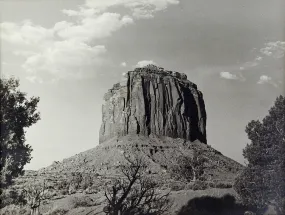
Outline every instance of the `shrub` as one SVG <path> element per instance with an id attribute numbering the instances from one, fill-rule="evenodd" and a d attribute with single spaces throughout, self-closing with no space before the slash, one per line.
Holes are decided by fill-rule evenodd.
<path id="1" fill-rule="evenodd" d="M 2 208 L 8 205 L 12 204 L 21 206 L 26 204 L 27 203 L 24 197 L 24 193 L 21 191 L 13 189 L 3 189 L 1 194 L 0 201 L 1 199 L 0 208 Z"/>
<path id="2" fill-rule="evenodd" d="M 171 176 L 177 180 L 190 182 L 189 181 L 203 180 L 203 176 L 205 167 L 205 163 L 206 159 L 201 151 L 193 150 L 193 157 L 182 155 L 178 157 L 175 164 L 171 167 L 170 168 L 170 172 Z"/>
<path id="3" fill-rule="evenodd" d="M 171 183 L 170 186 L 171 191 L 177 191 L 184 190 L 186 186 L 184 183 L 181 183 L 177 182 L 175 183 Z"/>
<path id="4" fill-rule="evenodd" d="M 68 211 L 68 210 L 60 208 L 55 208 L 45 214 L 46 215 L 65 215 Z"/>
<path id="5" fill-rule="evenodd" d="M 88 197 L 82 196 L 84 197 L 74 197 L 72 200 L 74 207 L 74 208 L 83 207 L 89 207 L 94 205 L 92 204 L 94 204 L 92 199 Z"/>
<path id="6" fill-rule="evenodd" d="M 73 193 L 80 189 L 85 190 L 90 187 L 94 184 L 93 181 L 94 180 L 92 176 L 92 175 L 86 173 L 86 174 L 79 172 L 75 172 L 71 174 L 71 179 L 67 182 L 69 190 Z M 62 182 L 63 186 L 66 186 L 65 182 Z"/>
<path id="7" fill-rule="evenodd" d="M 228 183 L 218 182 L 217 184 L 216 182 L 215 188 L 221 188 L 222 189 L 231 188 L 234 186 L 232 184 Z"/>
<path id="8" fill-rule="evenodd" d="M 12 204 L 10 205 L 9 205 L 3 208 L 1 208 L 1 212 L 0 214 L 3 215 L 30 215 L 30 213 L 29 209 L 23 206 L 21 206 Z"/>
<path id="9" fill-rule="evenodd" d="M 208 182 L 208 187 L 211 188 L 215 188 L 216 186 L 217 185 L 213 182 Z"/>
<path id="10" fill-rule="evenodd" d="M 192 189 L 195 190 L 204 190 L 208 188 L 208 184 L 206 182 L 200 181 L 195 181 L 193 185 L 192 184 Z"/>
<path id="11" fill-rule="evenodd" d="M 47 188 L 50 186 L 47 186 L 45 181 L 44 179 L 43 183 L 36 181 L 35 181 L 32 183 L 27 184 L 24 189 L 24 195 L 27 202 L 30 208 L 31 215 L 32 214 L 38 214 L 39 212 L 39 208 L 41 205 L 41 204 L 50 199 L 54 196 L 55 193 L 49 192 L 51 191 Z"/>

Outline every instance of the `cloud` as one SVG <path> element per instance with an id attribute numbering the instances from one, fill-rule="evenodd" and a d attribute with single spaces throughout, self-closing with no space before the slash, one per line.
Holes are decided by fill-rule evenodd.
<path id="1" fill-rule="evenodd" d="M 127 65 L 127 63 L 126 62 L 122 62 L 120 65 L 123 67 L 126 67 Z"/>
<path id="2" fill-rule="evenodd" d="M 40 78 L 36 76 L 27 76 L 26 78 L 29 82 L 34 83 L 38 83 L 42 84 L 43 82 L 44 81 Z"/>
<path id="3" fill-rule="evenodd" d="M 143 61 L 139 61 L 136 65 L 135 67 L 140 67 L 138 68 L 146 66 L 150 64 L 158 65 L 152 60 L 141 60 Z"/>
<path id="4" fill-rule="evenodd" d="M 94 8 L 98 11 L 105 11 L 108 7 L 122 6 L 126 8 L 131 10 L 132 16 L 139 19 L 140 18 L 151 18 L 153 17 L 155 12 L 161 11 L 166 9 L 169 5 L 175 5 L 179 4 L 179 0 L 106 0 L 102 1 L 94 0 L 86 0 L 86 6 L 90 8 Z"/>
<path id="5" fill-rule="evenodd" d="M 260 49 L 260 53 L 261 53 L 266 56 L 271 56 L 275 58 L 282 58 L 284 56 L 285 50 L 285 41 L 274 41 L 276 42 L 271 42 L 265 43 L 265 47 L 264 47 Z"/>
<path id="6" fill-rule="evenodd" d="M 260 78 L 258 82 L 258 84 L 262 84 L 270 82 L 272 79 L 272 78 L 266 75 L 262 75 L 261 77 L 260 75 Z"/>
<path id="7" fill-rule="evenodd" d="M 22 66 L 27 72 L 34 75 L 29 77 L 30 80 L 36 80 L 33 76 L 48 74 L 52 76 L 51 78 L 55 80 L 66 78 L 81 78 L 88 77 L 92 74 L 95 75 L 97 70 L 105 61 L 104 55 L 107 51 L 104 45 L 99 44 L 95 45 L 99 39 L 110 37 L 116 31 L 124 27 L 134 23 L 134 19 L 149 18 L 153 17 L 156 12 L 165 10 L 168 6 L 178 4 L 180 0 L 106 0 L 102 1 L 94 0 L 86 0 L 85 3 L 75 10 L 69 9 L 64 9 L 60 11 L 67 16 L 72 17 L 71 21 L 64 20 L 55 23 L 52 27 L 48 28 L 38 25 L 29 20 L 25 20 L 19 23 L 9 22 L 4 22 L 0 24 L 1 37 L 4 41 L 19 45 L 23 45 L 24 49 L 22 50 L 18 47 L 14 54 L 26 58 Z M 123 13 L 119 13 L 109 12 L 108 9 L 119 6 L 126 8 Z M 137 63 L 141 66 L 145 61 Z M 155 63 L 150 61 L 146 63 Z"/>
<path id="8" fill-rule="evenodd" d="M 19 24 L 18 24 L 11 22 L 6 22 L 0 23 L 1 38 L 9 42 L 19 44 L 32 45 L 41 43 L 50 40 L 52 40 L 53 36 L 53 30 L 51 29 L 47 29 L 43 27 L 38 25 L 34 25 L 30 20 L 24 20 L 24 21 Z"/>
<path id="9" fill-rule="evenodd" d="M 79 18 L 80 22 L 77 24 L 65 21 L 58 22 L 50 29 L 38 26 L 29 21 L 25 21 L 19 24 L 8 22 L 1 23 L 1 35 L 2 39 L 13 44 L 25 45 L 25 50 L 17 50 L 13 51 L 13 55 L 25 57 L 25 61 L 22 66 L 26 72 L 35 74 L 42 75 L 47 73 L 53 76 L 57 79 L 72 78 L 76 79 L 90 77 L 91 74 L 95 75 L 96 69 L 102 65 L 105 61 L 103 55 L 107 51 L 105 46 L 100 45 L 90 46 L 90 42 L 96 39 L 110 36 L 115 31 L 126 25 L 133 23 L 132 17 L 124 16 L 114 13 L 104 13 L 93 17 L 87 17 Z M 35 80 L 34 78 L 29 80 Z"/>
<path id="10" fill-rule="evenodd" d="M 258 56 L 254 59 L 257 61 L 261 61 L 263 58 L 264 57 Z"/>
<path id="11" fill-rule="evenodd" d="M 101 65 L 103 61 L 102 53 L 103 55 L 106 51 L 106 48 L 103 46 L 95 46 L 91 47 L 86 44 L 76 41 L 69 40 L 65 41 L 60 41 L 54 42 L 53 47 L 48 47 L 40 53 L 29 56 L 23 65 L 23 67 L 28 73 L 35 74 L 45 72 L 49 73 L 60 79 L 66 79 L 70 78 L 79 79 L 88 77 L 92 77 L 96 73 L 95 68 Z"/>
<path id="12" fill-rule="evenodd" d="M 262 77 L 261 75 L 257 83 L 258 84 L 270 84 L 274 86 L 274 87 L 278 87 L 278 86 L 272 79 L 272 77 L 266 75 L 262 75 Z M 280 83 L 282 83 L 281 81 Z"/>
<path id="13" fill-rule="evenodd" d="M 236 80 L 240 78 L 236 77 L 238 76 L 229 72 L 220 72 L 220 77 L 225 79 Z"/>
<path id="14" fill-rule="evenodd" d="M 28 57 L 36 54 L 36 52 L 23 50 L 17 50 L 13 52 L 14 55 L 19 56 Z"/>
<path id="15" fill-rule="evenodd" d="M 259 60 L 255 59 L 254 61 L 251 61 L 244 63 L 243 68 L 246 69 L 258 66 L 259 64 Z"/>
<path id="16" fill-rule="evenodd" d="M 122 17 L 120 14 L 114 13 L 104 13 L 100 15 L 95 17 L 86 17 L 81 20 L 79 24 L 70 23 L 64 22 L 56 23 L 55 28 L 57 30 L 56 34 L 63 39 L 69 39 L 78 40 L 82 42 L 89 42 L 95 39 L 103 38 L 111 36 L 112 33 L 129 24 L 133 24 L 133 19 L 127 15 Z"/>
<path id="17" fill-rule="evenodd" d="M 271 42 L 265 43 L 264 47 L 260 49 L 259 50 L 255 59 L 251 61 L 249 61 L 240 66 L 240 70 L 245 70 L 258 66 L 263 63 L 264 60 L 273 58 L 278 59 L 284 57 L 285 49 L 285 41 L 274 41 L 276 42 Z M 257 49 L 255 48 L 254 48 L 253 51 Z"/>

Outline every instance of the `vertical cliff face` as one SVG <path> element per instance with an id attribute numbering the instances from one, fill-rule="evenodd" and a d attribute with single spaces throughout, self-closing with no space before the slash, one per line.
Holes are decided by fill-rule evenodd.
<path id="1" fill-rule="evenodd" d="M 100 130 L 100 143 L 113 137 L 125 136 L 126 134 L 145 135 L 168 136 L 174 138 L 181 138 L 192 141 L 197 139 L 206 144 L 206 115 L 205 106 L 202 93 L 198 90 L 196 85 L 187 80 L 187 75 L 176 72 L 166 71 L 163 69 L 152 65 L 142 68 L 138 68 L 125 74 L 123 81 L 113 86 L 104 96 L 104 103 L 102 109 L 102 124 Z"/>

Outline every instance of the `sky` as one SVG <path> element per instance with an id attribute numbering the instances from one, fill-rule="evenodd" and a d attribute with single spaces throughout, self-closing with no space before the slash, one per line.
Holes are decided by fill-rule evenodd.
<path id="1" fill-rule="evenodd" d="M 39 109 L 42 119 L 26 131 L 26 143 L 33 147 L 32 160 L 25 168 L 35 170 L 94 147 L 98 144 L 102 114 L 101 109 L 104 93 L 122 78 L 122 73 L 152 63 L 170 70 L 186 73 L 189 80 L 197 84 L 204 96 L 207 114 L 207 134 L 208 144 L 220 151 L 225 155 L 243 164 L 242 150 L 249 141 L 244 130 L 249 121 L 263 118 L 274 103 L 277 96 L 285 93 L 284 83 L 285 79 L 285 23 L 285 0 L 198 0 L 44 0 L 40 1 L 30 0 L 14 1 L 0 0 L 1 77 L 17 77 L 20 81 L 20 89 L 30 96 L 40 96 Z"/>

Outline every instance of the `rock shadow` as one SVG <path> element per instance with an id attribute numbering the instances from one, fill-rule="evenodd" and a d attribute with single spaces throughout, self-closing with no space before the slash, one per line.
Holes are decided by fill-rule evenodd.
<path id="1" fill-rule="evenodd" d="M 181 208 L 177 215 L 231 215 L 243 215 L 249 208 L 246 207 L 238 203 L 236 203 L 236 198 L 230 195 L 226 195 L 220 198 L 207 196 L 199 197 L 189 200 L 190 201 L 186 205 Z"/>

